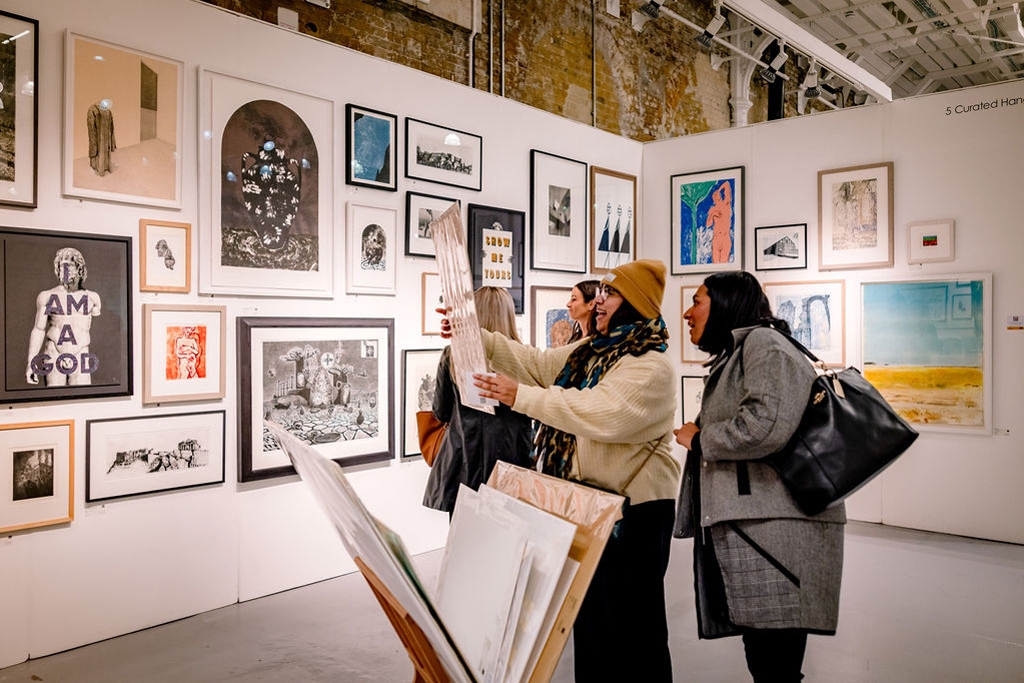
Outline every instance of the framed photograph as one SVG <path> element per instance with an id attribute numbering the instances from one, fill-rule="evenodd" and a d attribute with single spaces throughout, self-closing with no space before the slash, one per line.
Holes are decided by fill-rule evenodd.
<path id="1" fill-rule="evenodd" d="M 0 424 L 0 534 L 71 522 L 74 517 L 74 426 L 73 419 L 28 423 Z"/>
<path id="2" fill-rule="evenodd" d="M 742 269 L 745 202 L 744 167 L 738 166 L 707 171 L 671 175 L 671 274 L 676 275 Z"/>
<path id="3" fill-rule="evenodd" d="M 755 271 L 806 269 L 808 264 L 807 257 L 807 225 L 804 223 L 773 226 L 756 227 L 754 231 L 755 251 Z"/>
<path id="4" fill-rule="evenodd" d="M 144 318 L 143 341 L 143 404 L 222 399 L 225 394 L 226 324 L 226 306 L 144 304 L 143 309 Z"/>
<path id="5" fill-rule="evenodd" d="M 392 370 L 394 363 L 394 319 L 376 319 L 242 317 L 238 319 L 239 437 L 239 481 L 244 482 L 295 474 L 289 459 L 264 425 L 264 420 L 273 421 L 343 466 L 388 460 L 394 452 L 394 404 Z"/>
<path id="6" fill-rule="evenodd" d="M 334 103 L 330 100 L 200 68 L 199 75 L 200 130 L 209 132 L 200 138 L 199 152 L 200 246 L 199 293 L 206 294 L 324 298 L 333 297 L 335 215 L 333 205 Z"/>
<path id="7" fill-rule="evenodd" d="M 442 354 L 442 349 L 403 350 L 402 373 L 403 399 L 403 425 L 402 429 L 403 457 L 419 455 L 420 451 L 416 415 L 416 411 L 428 411 L 432 409 L 438 365 Z"/>
<path id="8" fill-rule="evenodd" d="M 65 62 L 63 193 L 67 196 L 181 209 L 183 101 L 183 62 L 90 38 L 66 31 Z"/>
<path id="9" fill-rule="evenodd" d="M 395 295 L 396 289 L 397 254 L 397 210 L 389 208 L 365 205 L 350 201 L 348 205 L 347 227 L 348 243 L 347 247 L 346 290 L 349 294 Z"/>
<path id="10" fill-rule="evenodd" d="M 704 387 L 704 382 L 705 378 L 702 374 L 698 376 L 682 376 L 681 381 L 681 396 L 682 418 L 683 422 L 694 422 L 700 411 Z"/>
<path id="11" fill-rule="evenodd" d="M 889 267 L 893 266 L 893 161 L 877 164 L 818 171 L 819 238 L 819 270 Z"/>
<path id="12" fill-rule="evenodd" d="M 590 194 L 592 202 L 590 239 L 591 249 L 591 272 L 597 274 L 605 273 L 636 258 L 636 233 L 637 229 L 636 212 L 637 183 L 636 176 L 598 167 L 590 166 Z"/>
<path id="13" fill-rule="evenodd" d="M 113 236 L 0 227 L 0 295 L 3 299 L 0 332 L 0 352 L 5 375 L 0 391 L 0 403 L 124 396 L 132 395 L 132 339 L 131 236 Z"/>
<path id="14" fill-rule="evenodd" d="M 845 280 L 840 280 L 802 282 L 770 282 L 763 285 L 774 316 L 789 322 L 792 336 L 828 365 L 845 367 Z"/>
<path id="15" fill-rule="evenodd" d="M 955 221 L 951 219 L 917 222 L 908 224 L 908 264 L 931 262 L 951 261 L 955 259 Z"/>
<path id="16" fill-rule="evenodd" d="M 37 207 L 38 171 L 38 99 L 35 95 L 39 92 L 38 69 L 38 21 L 0 10 L 0 71 L 3 87 L 0 94 L 0 149 L 4 150 L 4 157 L 0 164 L 0 205 L 33 208 Z"/>
<path id="17" fill-rule="evenodd" d="M 531 153 L 531 269 L 586 273 L 587 241 L 587 163 L 533 149 Z"/>
<path id="18" fill-rule="evenodd" d="M 572 287 L 552 287 L 532 286 L 531 291 L 531 308 L 532 314 L 531 345 L 539 349 L 556 348 L 568 343 L 573 331 L 573 322 L 569 316 L 567 304 L 572 292 Z"/>
<path id="19" fill-rule="evenodd" d="M 509 290 L 515 304 L 515 314 L 522 314 L 524 309 L 524 230 L 525 212 L 473 204 L 468 204 L 467 242 L 474 291 L 482 286 L 504 287 Z"/>
<path id="20" fill-rule="evenodd" d="M 86 421 L 86 501 L 90 502 L 225 483 L 225 410 L 182 414 L 90 420 Z"/>
<path id="21" fill-rule="evenodd" d="M 482 190 L 483 138 L 478 135 L 406 117 L 406 154 L 405 177 L 459 187 L 477 191 Z"/>
<path id="22" fill-rule="evenodd" d="M 396 164 L 397 142 L 397 116 L 351 104 L 346 104 L 346 148 L 347 152 L 346 179 L 347 184 L 391 191 L 397 191 L 397 168 Z"/>
<path id="23" fill-rule="evenodd" d="M 406 228 L 405 255 L 435 258 L 435 250 L 431 232 L 430 224 L 454 203 L 461 207 L 461 201 L 441 196 L 424 194 L 408 191 L 406 195 Z"/>
<path id="24" fill-rule="evenodd" d="M 442 316 L 436 312 L 437 308 L 443 306 L 444 302 L 441 280 L 439 273 L 421 273 L 421 335 L 441 335 L 441 327 L 440 327 Z"/>
<path id="25" fill-rule="evenodd" d="M 702 364 L 710 360 L 710 355 L 700 349 L 690 341 L 688 329 L 683 318 L 683 313 L 693 305 L 693 299 L 700 285 L 685 286 L 681 287 L 680 292 L 681 305 L 680 314 L 680 321 L 683 321 L 681 330 L 682 338 L 680 342 L 681 350 L 681 361 L 685 364 Z"/>
<path id="26" fill-rule="evenodd" d="M 913 280 L 862 283 L 862 372 L 898 413 L 917 428 L 991 435 L 992 375 L 992 278 L 990 272 Z"/>
<path id="27" fill-rule="evenodd" d="M 189 223 L 163 221 L 149 219 L 139 219 L 140 230 L 139 249 L 140 291 L 157 292 L 188 293 L 191 288 L 191 227 Z"/>

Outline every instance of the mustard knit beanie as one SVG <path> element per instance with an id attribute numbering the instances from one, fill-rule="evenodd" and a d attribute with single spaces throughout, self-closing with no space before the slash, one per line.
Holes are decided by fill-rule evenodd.
<path id="1" fill-rule="evenodd" d="M 659 260 L 643 259 L 633 261 L 615 268 L 603 277 L 602 282 L 617 290 L 643 317 L 650 319 L 659 317 L 666 279 L 666 266 Z"/>

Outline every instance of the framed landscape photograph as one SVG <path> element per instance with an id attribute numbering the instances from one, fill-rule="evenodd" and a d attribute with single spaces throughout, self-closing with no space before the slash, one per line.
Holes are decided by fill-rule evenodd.
<path id="1" fill-rule="evenodd" d="M 391 208 L 365 205 L 350 201 L 348 205 L 347 224 L 348 243 L 347 247 L 346 290 L 349 294 L 363 294 L 394 295 L 396 288 L 397 256 L 397 211 Z"/>
<path id="2" fill-rule="evenodd" d="M 468 204 L 467 243 L 474 291 L 482 286 L 502 287 L 509 290 L 515 304 L 516 315 L 524 312 L 524 230 L 525 212 L 473 204 Z"/>
<path id="3" fill-rule="evenodd" d="M 0 228 L 0 289 L 2 320 L 0 327 L 0 355 L 5 376 L 0 389 L 0 403 L 124 396 L 132 395 L 132 294 L 131 237 L 8 228 Z"/>
<path id="4" fill-rule="evenodd" d="M 226 323 L 226 306 L 144 304 L 143 309 L 144 318 L 143 341 L 143 404 L 222 399 L 225 395 Z"/>
<path id="5" fill-rule="evenodd" d="M 591 272 L 597 274 L 605 273 L 636 258 L 636 236 L 637 228 L 636 213 L 637 181 L 635 176 L 591 165 L 590 174 L 591 217 L 590 222 Z"/>
<path id="6" fill-rule="evenodd" d="M 483 138 L 478 135 L 406 117 L 406 154 L 405 177 L 459 187 L 477 191 L 482 190 Z"/>
<path id="7" fill-rule="evenodd" d="M 454 203 L 461 205 L 459 200 L 441 196 L 424 194 L 408 191 L 406 195 L 406 226 L 405 255 L 435 258 L 435 250 L 431 232 L 430 224 Z"/>
<path id="8" fill-rule="evenodd" d="M 764 289 L 775 317 L 786 320 L 791 328 L 790 334 L 825 363 L 832 366 L 845 366 L 845 280 L 840 280 L 801 282 L 769 282 L 764 284 Z"/>
<path id="9" fill-rule="evenodd" d="M 140 291 L 153 292 L 188 293 L 191 288 L 191 227 L 189 223 L 163 221 L 149 219 L 139 219 L 140 230 L 139 249 Z"/>
<path id="10" fill-rule="evenodd" d="M 86 421 L 86 502 L 92 502 L 223 483 L 225 479 L 225 410 L 192 413 L 91 420 Z"/>
<path id="11" fill-rule="evenodd" d="M 893 266 L 893 161 L 884 163 L 818 171 L 819 236 L 819 266 L 820 270 L 889 267 Z"/>
<path id="12" fill-rule="evenodd" d="M 932 262 L 951 261 L 955 259 L 955 221 L 951 219 L 916 222 L 908 224 L 908 264 L 914 264 Z"/>
<path id="13" fill-rule="evenodd" d="M 807 224 L 788 224 L 786 225 L 756 227 L 754 231 L 755 253 L 755 271 L 806 269 L 808 264 L 807 257 Z"/>
<path id="14" fill-rule="evenodd" d="M 531 153 L 531 233 L 530 256 L 532 269 L 586 273 L 587 243 L 587 163 L 533 149 Z"/>
<path id="15" fill-rule="evenodd" d="M 181 209 L 183 102 L 183 62 L 90 38 L 67 31 L 65 40 L 64 181 L 63 194 L 68 196 Z"/>
<path id="16" fill-rule="evenodd" d="M 531 327 L 531 345 L 539 349 L 554 348 L 567 344 L 573 332 L 573 322 L 569 316 L 567 304 L 572 292 L 572 287 L 550 287 L 532 286 L 531 291 L 531 307 L 533 323 Z"/>
<path id="17" fill-rule="evenodd" d="M 745 201 L 744 166 L 671 175 L 671 274 L 676 275 L 742 269 Z"/>
<path id="18" fill-rule="evenodd" d="M 397 192 L 397 167 L 396 163 L 397 143 L 397 116 L 351 104 L 346 104 L 346 184 Z"/>
<path id="19" fill-rule="evenodd" d="M 74 420 L 58 420 L 41 422 L 0 424 L 0 534 L 71 522 L 74 517 Z"/>
<path id="20" fill-rule="evenodd" d="M 402 431 L 403 457 L 419 455 L 420 451 L 416 415 L 416 411 L 430 411 L 432 407 L 438 366 L 443 349 L 417 349 L 403 351 L 402 370 L 403 402 L 403 422 Z"/>
<path id="21" fill-rule="evenodd" d="M 435 311 L 444 304 L 440 273 L 421 273 L 421 335 L 440 335 L 442 315 Z"/>
<path id="22" fill-rule="evenodd" d="M 394 451 L 394 403 L 392 371 L 394 364 L 394 319 L 239 317 L 238 321 L 239 481 L 244 482 L 295 474 L 289 459 L 264 425 L 264 419 L 274 422 L 341 465 L 353 465 L 388 460 Z"/>
<path id="23" fill-rule="evenodd" d="M 18 207 L 35 208 L 37 204 L 38 172 L 38 98 L 35 93 L 39 92 L 38 69 L 39 38 L 37 20 L 0 10 L 0 76 L 3 88 L 0 92 L 0 149 L 4 150 L 3 159 L 0 163 L 0 203 Z"/>
<path id="24" fill-rule="evenodd" d="M 702 364 L 710 360 L 709 354 L 701 350 L 690 341 L 688 329 L 682 314 L 693 305 L 693 299 L 700 285 L 693 285 L 691 286 L 683 286 L 680 290 L 681 302 L 680 319 L 682 321 L 682 338 L 680 342 L 681 350 L 681 362 L 688 364 Z"/>

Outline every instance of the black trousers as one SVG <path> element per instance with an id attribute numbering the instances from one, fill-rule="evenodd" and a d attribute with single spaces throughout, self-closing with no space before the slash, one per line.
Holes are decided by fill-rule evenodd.
<path id="1" fill-rule="evenodd" d="M 668 564 L 675 511 L 674 500 L 658 500 L 627 507 L 619 537 L 609 539 L 576 619 L 573 631 L 575 683 L 597 683 L 639 681 L 646 683 L 671 683 L 672 679 L 665 600 L 664 579 Z"/>
<path id="2" fill-rule="evenodd" d="M 807 640 L 807 631 L 793 629 L 746 629 L 742 636 L 748 669 L 752 676 L 754 683 L 799 683 L 803 678 L 801 671 Z"/>

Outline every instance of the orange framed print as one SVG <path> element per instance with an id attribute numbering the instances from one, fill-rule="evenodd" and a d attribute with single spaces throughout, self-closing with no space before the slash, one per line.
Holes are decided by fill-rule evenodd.
<path id="1" fill-rule="evenodd" d="M 145 304 L 144 309 L 143 404 L 221 399 L 225 392 L 225 330 L 226 306 Z"/>
<path id="2" fill-rule="evenodd" d="M 0 534 L 71 522 L 74 517 L 74 420 L 58 420 L 41 422 L 0 425 L 0 502 Z"/>
<path id="3" fill-rule="evenodd" d="M 140 275 L 140 291 L 155 292 L 188 293 L 190 289 L 191 277 L 191 227 L 189 223 L 163 221 L 148 219 L 140 219 L 139 259 Z"/>

